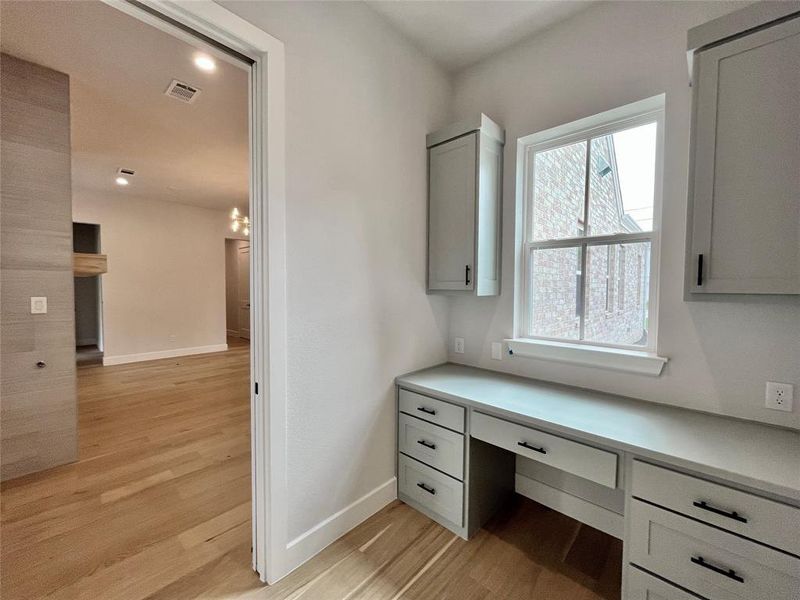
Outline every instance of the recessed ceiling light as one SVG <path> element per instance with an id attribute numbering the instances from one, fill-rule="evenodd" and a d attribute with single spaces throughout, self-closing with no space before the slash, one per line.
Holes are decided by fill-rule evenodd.
<path id="1" fill-rule="evenodd" d="M 203 54 L 197 54 L 194 58 L 194 62 L 197 67 L 201 70 L 208 72 L 213 72 L 216 68 L 216 64 L 213 58 L 207 55 Z"/>
<path id="2" fill-rule="evenodd" d="M 127 186 L 129 183 L 128 179 L 125 178 L 120 176 L 115 179 L 116 184 L 122 186 Z"/>

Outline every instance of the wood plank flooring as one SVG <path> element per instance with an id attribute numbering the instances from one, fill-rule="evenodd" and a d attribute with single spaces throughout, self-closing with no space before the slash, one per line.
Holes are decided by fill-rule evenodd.
<path id="1" fill-rule="evenodd" d="M 250 487 L 248 369 L 247 346 L 240 343 L 223 353 L 108 367 L 79 368 L 79 401 L 80 461 L 2 484 L 1 595 L 3 599 L 136 600 L 255 600 L 424 600 L 542 599 L 594 600 L 620 598 L 621 545 L 618 541 L 528 500 L 518 498 L 472 540 L 465 542 L 400 502 L 392 503 L 273 587 L 264 587 L 250 569 Z"/>

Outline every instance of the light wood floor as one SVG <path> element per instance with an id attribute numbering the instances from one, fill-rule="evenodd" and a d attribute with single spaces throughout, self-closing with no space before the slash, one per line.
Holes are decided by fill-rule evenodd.
<path id="1" fill-rule="evenodd" d="M 275 600 L 387 600 L 486 599 L 589 600 L 619 598 L 621 546 L 618 541 L 520 497 L 467 543 L 399 502 L 391 504 L 276 585 L 263 587 L 250 569 L 250 485 L 247 345 L 234 344 L 229 352 L 111 367 L 79 368 L 80 460 L 76 463 L 2 484 L 2 599 L 137 600 L 235 600 L 252 599 Z"/>

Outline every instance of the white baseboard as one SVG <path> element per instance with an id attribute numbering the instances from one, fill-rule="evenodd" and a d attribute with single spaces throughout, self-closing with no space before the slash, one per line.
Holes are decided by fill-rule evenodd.
<path id="1" fill-rule="evenodd" d="M 102 365 L 107 366 L 146 361 L 200 354 L 219 352 L 227 350 L 228 344 L 217 344 L 204 346 L 173 349 L 134 354 L 111 356 L 104 356 Z"/>
<path id="2" fill-rule="evenodd" d="M 515 491 L 521 495 L 526 497 L 622 540 L 623 536 L 624 521 L 623 516 L 556 488 L 517 473 L 515 477 Z"/>
<path id="3" fill-rule="evenodd" d="M 295 569 L 314 556 L 345 534 L 397 498 L 397 481 L 395 476 L 366 494 L 351 504 L 316 525 L 287 544 L 287 573 Z"/>

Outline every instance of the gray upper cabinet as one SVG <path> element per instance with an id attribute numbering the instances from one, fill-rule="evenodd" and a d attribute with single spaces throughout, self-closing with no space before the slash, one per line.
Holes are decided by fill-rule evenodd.
<path id="1" fill-rule="evenodd" d="M 501 203 L 503 130 L 483 114 L 479 119 L 456 124 L 427 136 L 429 185 L 428 264 L 428 293 L 463 292 L 484 296 L 498 295 L 500 291 L 500 207 Z"/>
<path id="2" fill-rule="evenodd" d="M 701 43 L 704 32 L 713 40 L 693 52 L 693 120 L 687 252 L 686 288 L 689 295 L 698 294 L 800 294 L 800 15 L 785 17 L 767 24 L 752 20 L 754 8 L 750 8 L 750 18 L 734 13 L 726 21 L 749 31 L 732 37 L 717 21 L 689 33 L 690 46 Z"/>

